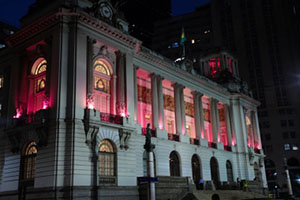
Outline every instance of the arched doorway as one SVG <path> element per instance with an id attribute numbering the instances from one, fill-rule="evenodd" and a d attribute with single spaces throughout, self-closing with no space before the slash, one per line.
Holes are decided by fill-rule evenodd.
<path id="1" fill-rule="evenodd" d="M 196 185 L 200 183 L 199 182 L 201 178 L 201 169 L 199 157 L 195 154 L 192 157 L 192 173 L 194 182 Z"/>
<path id="2" fill-rule="evenodd" d="M 170 176 L 180 176 L 180 164 L 178 154 L 175 151 L 171 152 L 171 153 L 169 157 L 170 172 Z"/>
<path id="3" fill-rule="evenodd" d="M 218 163 L 215 157 L 212 157 L 210 161 L 211 174 L 211 178 L 216 188 L 218 188 L 220 184 L 219 183 L 219 170 Z"/>

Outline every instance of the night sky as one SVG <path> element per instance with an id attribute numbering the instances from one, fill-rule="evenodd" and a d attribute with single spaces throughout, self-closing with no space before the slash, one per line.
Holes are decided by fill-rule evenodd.
<path id="1" fill-rule="evenodd" d="M 14 26 L 20 27 L 19 26 L 19 22 L 18 20 L 27 13 L 29 6 L 36 0 L 0 0 L 0 21 L 3 21 Z M 190 12 L 192 12 L 196 6 L 209 2 L 209 0 L 172 0 L 172 11 L 173 15 L 178 15 Z"/>

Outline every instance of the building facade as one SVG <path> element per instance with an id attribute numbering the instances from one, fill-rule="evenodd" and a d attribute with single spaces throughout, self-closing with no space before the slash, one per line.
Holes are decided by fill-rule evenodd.
<path id="1" fill-rule="evenodd" d="M 45 5 L 38 2 L 32 7 L 36 12 L 31 11 L 23 19 L 20 31 L 10 37 L 8 41 L 9 46 L 0 52 L 1 102 L 0 191 L 0 199 L 34 198 L 63 199 L 97 198 L 106 199 L 138 199 L 142 193 L 140 177 L 145 177 L 147 170 L 144 146 L 146 126 L 150 123 L 155 159 L 155 173 L 159 180 L 157 186 L 166 180 L 170 189 L 166 196 L 175 198 L 188 190 L 189 186 L 203 179 L 208 188 L 213 187 L 219 188 L 234 184 L 238 180 L 253 181 L 260 192 L 267 187 L 257 112 L 258 102 L 249 96 L 238 75 L 238 63 L 229 53 L 221 52 L 202 59 L 200 73 L 195 71 L 192 64 L 187 60 L 180 64 L 175 64 L 162 56 L 142 46 L 141 42 L 128 34 L 127 23 L 118 14 L 108 1 L 103 0 L 96 3 L 84 0 L 80 1 L 58 1 Z M 217 78 L 227 77 L 226 81 L 216 83 L 205 76 Z M 177 186 L 184 182 L 182 189 Z"/>

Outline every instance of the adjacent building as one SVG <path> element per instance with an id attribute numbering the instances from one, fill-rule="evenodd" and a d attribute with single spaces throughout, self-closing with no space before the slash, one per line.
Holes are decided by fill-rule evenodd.
<path id="1" fill-rule="evenodd" d="M 156 24 L 157 29 L 154 40 L 153 49 L 174 60 L 183 54 L 179 43 L 181 30 L 183 25 L 187 38 L 186 47 L 187 57 L 194 61 L 196 68 L 201 69 L 201 58 L 206 56 L 208 49 L 226 49 L 238 58 L 240 75 L 242 79 L 248 83 L 254 99 L 258 100 L 261 104 L 258 111 L 264 149 L 266 154 L 267 177 L 270 191 L 276 193 L 276 189 L 287 192 L 287 180 L 285 172 L 285 158 L 290 172 L 293 190 L 296 195 L 300 194 L 300 185 L 299 180 L 300 176 L 299 153 L 300 138 L 299 133 L 299 94 L 299 26 L 299 2 L 295 0 L 281 0 L 277 1 L 263 0 L 259 1 L 239 0 L 212 0 L 209 4 L 200 6 L 195 12 L 180 16 L 177 16 L 170 20 L 165 20 Z M 163 41 L 168 41 L 168 45 Z"/>
<path id="2" fill-rule="evenodd" d="M 210 53 L 199 62 L 201 69 L 196 71 L 193 63 L 186 59 L 177 64 L 144 47 L 141 41 L 128 34 L 128 25 L 118 13 L 109 1 L 102 0 L 97 3 L 85 0 L 73 1 L 57 0 L 46 4 L 41 1 L 36 2 L 22 21 L 21 29 L 8 39 L 8 47 L 0 51 L 0 90 L 2 101 L 0 134 L 0 199 L 32 199 L 36 198 L 59 199 L 80 199 L 84 198 L 97 199 L 143 199 L 144 189 L 141 177 L 147 177 L 147 155 L 144 148 L 146 128 L 149 123 L 154 146 L 154 171 L 159 180 L 156 184 L 157 199 L 175 199 L 188 192 L 193 185 L 203 178 L 206 189 L 235 188 L 240 180 L 247 180 L 253 191 L 263 193 L 267 186 L 264 163 L 264 155 L 261 142 L 257 108 L 260 103 L 251 97 L 244 82 L 240 80 L 237 60 L 229 53 L 225 51 Z"/>

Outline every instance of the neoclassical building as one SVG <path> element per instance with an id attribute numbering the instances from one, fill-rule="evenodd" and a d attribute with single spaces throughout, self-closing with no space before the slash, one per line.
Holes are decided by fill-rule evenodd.
<path id="1" fill-rule="evenodd" d="M 156 184 L 158 196 L 162 192 L 170 198 L 174 199 L 190 190 L 194 183 L 204 180 L 206 189 L 232 187 L 238 179 L 252 182 L 258 191 L 267 188 L 257 113 L 259 103 L 252 98 L 245 84 L 239 79 L 238 62 L 234 57 L 225 51 L 215 52 L 202 57 L 200 69 L 194 69 L 192 63 L 187 60 L 180 63 L 175 63 L 144 47 L 142 42 L 128 35 L 128 24 L 118 14 L 118 10 L 111 6 L 109 1 L 103 0 L 93 3 L 88 0 L 57 0 L 49 4 L 38 0 L 22 20 L 22 28 L 7 40 L 9 46 L 0 52 L 0 101 L 1 105 L 0 142 L 0 199 L 80 199 L 84 198 L 117 199 L 142 199 L 143 187 L 139 177 L 147 176 L 147 155 L 144 149 L 146 126 L 150 124 L 154 148 L 154 171 L 159 180 Z"/>

